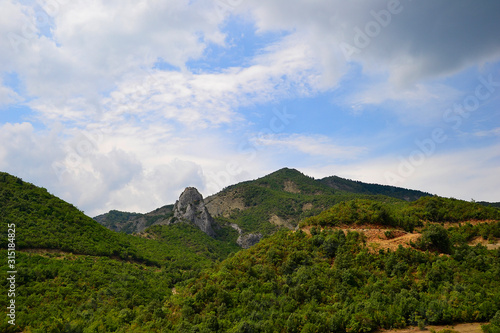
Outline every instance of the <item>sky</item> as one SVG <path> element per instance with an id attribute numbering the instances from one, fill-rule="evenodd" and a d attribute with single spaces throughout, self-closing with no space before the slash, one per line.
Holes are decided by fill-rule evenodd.
<path id="1" fill-rule="evenodd" d="M 500 202 L 500 2 L 495 0 L 271 0 L 76 0 L 0 1 L 0 169 L 44 188 L 92 216 L 114 209 L 133 212 L 147 212 L 175 201 L 186 186 L 196 186 L 205 197 L 229 185 L 260 177 L 284 167 L 295 168 L 315 179 L 333 175 L 360 181 L 399 186 L 465 200 Z"/>

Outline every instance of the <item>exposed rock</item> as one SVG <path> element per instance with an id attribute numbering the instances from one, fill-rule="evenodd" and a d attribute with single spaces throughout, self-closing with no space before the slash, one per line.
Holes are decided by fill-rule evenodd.
<path id="1" fill-rule="evenodd" d="M 310 210 L 314 208 L 314 205 L 311 203 L 307 203 L 303 205 L 302 210 L 305 211 Z"/>
<path id="2" fill-rule="evenodd" d="M 284 189 L 286 192 L 293 193 L 300 193 L 300 191 L 298 187 L 293 181 L 289 180 L 285 180 L 284 185 Z"/>
<path id="3" fill-rule="evenodd" d="M 205 198 L 205 204 L 210 214 L 215 217 L 220 216 L 229 217 L 233 211 L 240 211 L 246 209 L 244 202 L 242 198 L 237 196 L 237 194 L 232 191 L 222 192 Z"/>
<path id="4" fill-rule="evenodd" d="M 238 231 L 239 235 L 243 234 L 242 233 L 242 230 L 237 224 L 231 223 L 230 226 L 231 227 L 237 231 Z"/>
<path id="5" fill-rule="evenodd" d="M 247 234 L 243 234 L 243 230 L 236 224 L 232 223 L 229 226 L 238 231 L 239 235 L 239 236 L 236 242 L 241 247 L 245 249 L 246 249 L 256 244 L 260 241 L 262 237 L 262 233 L 253 234 L 251 233 Z"/>
<path id="6" fill-rule="evenodd" d="M 263 235 L 259 233 L 255 234 L 250 234 L 252 233 L 244 235 L 240 235 L 237 240 L 237 244 L 243 248 L 246 249 L 256 244 L 261 240 L 262 236 Z"/>
<path id="7" fill-rule="evenodd" d="M 215 226 L 215 222 L 205 206 L 202 196 L 195 187 L 187 187 L 176 202 L 173 209 L 173 216 L 169 221 L 169 223 L 185 222 L 189 222 L 194 224 L 201 230 L 210 236 L 215 236 L 214 228 Z"/>
<path id="8" fill-rule="evenodd" d="M 286 227 L 288 229 L 293 230 L 295 227 L 288 221 L 274 214 L 271 216 L 269 221 L 275 225 L 282 227 Z"/>

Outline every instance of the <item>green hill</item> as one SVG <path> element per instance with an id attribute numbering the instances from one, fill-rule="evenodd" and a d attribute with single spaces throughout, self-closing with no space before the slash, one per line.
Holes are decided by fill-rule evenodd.
<path id="1" fill-rule="evenodd" d="M 461 241 L 455 242 L 450 256 L 401 247 L 396 251 L 380 251 L 374 254 L 364 245 L 363 236 L 356 232 L 346 233 L 340 230 L 324 230 L 311 237 L 302 232 L 282 231 L 262 241 L 250 249 L 238 252 L 235 256 L 224 261 L 217 267 L 204 273 L 196 280 L 191 282 L 168 301 L 170 329 L 177 332 L 195 331 L 246 332 L 368 332 L 381 328 L 402 328 L 408 325 L 449 324 L 458 322 L 488 321 L 496 314 L 500 314 L 500 250 L 490 251 L 480 245 L 472 247 Z M 466 226 L 445 232 L 446 236 L 455 239 L 455 235 L 465 231 Z M 500 236 L 500 222 L 494 225 L 495 232 Z"/>
<path id="2" fill-rule="evenodd" d="M 423 226 L 423 222 L 460 222 L 472 220 L 500 220 L 500 210 L 493 207 L 486 207 L 480 204 L 455 199 L 438 197 L 423 197 L 411 203 L 401 202 L 380 202 L 372 200 L 360 199 L 342 202 L 322 212 L 316 216 L 308 218 L 302 221 L 300 226 L 304 227 L 309 225 L 325 227 L 337 226 L 343 224 L 376 224 L 403 228 L 408 231 L 412 231 L 416 226 Z"/>
<path id="3" fill-rule="evenodd" d="M 169 218 L 173 216 L 173 205 L 166 205 L 146 214 L 125 212 L 114 210 L 109 211 L 111 212 L 94 217 L 94 220 L 109 229 L 114 231 L 123 232 L 130 234 L 142 232 L 147 228 L 157 223 L 168 220 Z"/>
<path id="4" fill-rule="evenodd" d="M 217 251 L 221 257 L 215 258 L 209 252 L 199 251 L 199 245 L 214 244 L 213 240 L 197 229 L 178 225 L 164 226 L 161 232 L 169 235 L 169 242 L 163 242 L 159 240 L 149 240 L 111 231 L 85 215 L 75 207 L 50 194 L 44 189 L 23 181 L 16 177 L 0 172 L 0 218 L 4 226 L 12 223 L 16 225 L 16 245 L 18 249 L 53 249 L 71 253 L 98 256 L 114 257 L 124 260 L 140 262 L 150 265 L 163 266 L 175 263 L 188 261 L 206 263 L 213 259 L 223 259 L 229 252 Z M 7 248 L 7 228 L 3 227 L 0 242 L 2 248 Z M 226 244 L 222 241 L 214 241 L 219 242 L 218 246 L 226 249 Z"/>
<path id="5" fill-rule="evenodd" d="M 324 182 L 305 175 L 298 171 L 293 169 L 284 168 L 266 176 L 253 181 L 249 181 L 230 186 L 214 196 L 206 198 L 206 205 L 210 212 L 221 224 L 228 223 L 234 223 L 246 233 L 259 233 L 265 235 L 269 235 L 280 229 L 295 229 L 300 220 L 318 214 L 324 210 L 340 202 L 356 199 L 369 199 L 384 202 L 398 202 L 403 200 L 385 195 L 335 189 Z"/>
<path id="6" fill-rule="evenodd" d="M 210 213 L 222 225 L 236 224 L 244 234 L 252 233 L 256 234 L 269 235 L 282 228 L 294 229 L 300 220 L 306 217 L 315 215 L 327 208 L 340 202 L 357 198 L 363 198 L 381 201 L 390 201 L 394 199 L 412 201 L 424 196 L 430 196 L 429 193 L 390 186 L 364 183 L 345 179 L 335 176 L 324 178 L 319 180 L 308 176 L 294 169 L 284 168 L 258 179 L 244 182 L 227 187 L 222 191 L 204 200 Z M 108 213 L 93 217 L 96 221 L 112 230 L 130 233 L 140 232 L 146 228 L 162 221 L 168 220 L 172 213 L 172 205 L 168 205 L 146 214 L 121 212 L 113 210 Z"/>
<path id="7" fill-rule="evenodd" d="M 384 195 L 408 201 L 414 201 L 422 197 L 431 196 L 431 194 L 429 193 L 416 190 L 407 189 L 393 186 L 365 183 L 342 178 L 337 176 L 332 176 L 321 179 L 320 182 L 335 189 L 354 193 L 376 195 Z"/>
<path id="8" fill-rule="evenodd" d="M 0 325 L 0 332 L 355 332 L 369 332 L 382 328 L 398 328 L 410 325 L 449 324 L 457 322 L 489 322 L 487 333 L 500 329 L 500 248 L 488 250 L 497 246 L 500 235 L 500 209 L 471 202 L 427 196 L 411 202 L 383 195 L 351 193 L 333 188 L 293 170 L 285 169 L 260 179 L 235 185 L 210 198 L 211 209 L 219 209 L 218 221 L 223 225 L 212 238 L 191 224 L 153 225 L 137 236 L 111 231 L 85 215 L 73 206 L 37 187 L 5 173 L 0 173 L 0 218 L 2 229 L 0 254 L 7 258 L 7 224 L 16 224 L 16 326 L 10 325 L 4 320 Z M 388 225 L 392 230 L 420 228 L 421 236 L 405 248 L 401 246 L 396 250 L 374 250 L 361 232 L 343 232 L 338 225 Z M 251 231 L 267 230 L 267 238 L 247 250 L 242 250 L 234 243 L 238 235 L 231 222 Z M 8 303 L 8 281 L 4 280 L 0 292 L 0 304 L 5 310 Z M 275 215 L 294 227 L 300 224 L 307 232 L 290 230 L 269 220 L 277 221 Z M 4 272 L 11 270 L 4 259 L 0 265 Z M 117 212 L 116 218 L 125 220 L 131 217 Z"/>
<path id="9" fill-rule="evenodd" d="M 75 207 L 50 194 L 45 190 L 5 173 L 0 173 L 0 189 L 1 253 L 3 258 L 7 258 L 7 231 L 14 223 L 16 234 L 15 238 L 16 252 L 15 259 L 16 279 L 17 325 L 13 326 L 3 321 L 0 326 L 1 332 L 80 332 L 87 331 L 106 332 L 113 331 L 135 320 L 138 324 L 160 315 L 157 309 L 165 298 L 170 296 L 175 284 L 197 276 L 199 272 L 213 265 L 239 249 L 231 232 L 223 229 L 217 240 L 208 236 L 199 229 L 187 224 L 153 227 L 143 238 L 111 231 L 86 216 Z M 5 279 L 0 289 L 0 306 L 5 309 L 8 301 L 7 284 Z M 11 270 L 4 259 L 1 264 L 3 272 Z M 143 331 L 148 331 L 146 324 Z"/>

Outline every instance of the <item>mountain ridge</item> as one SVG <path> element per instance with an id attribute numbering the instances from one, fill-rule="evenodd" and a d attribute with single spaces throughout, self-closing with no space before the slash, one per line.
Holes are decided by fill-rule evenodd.
<path id="1" fill-rule="evenodd" d="M 0 252 L 7 257 L 6 224 L 16 224 L 16 268 L 20 275 L 16 283 L 16 327 L 0 322 L 1 332 L 187 332 L 272 332 L 277 331 L 366 333 L 382 328 L 478 321 L 500 326 L 499 261 L 500 210 L 471 202 L 434 196 L 421 198 L 412 202 L 381 195 L 355 194 L 321 186 L 293 171 L 286 170 L 266 178 L 236 186 L 224 193 L 244 204 L 244 211 L 234 210 L 214 218 L 220 227 L 215 237 L 210 237 L 193 223 L 174 223 L 167 225 L 152 225 L 139 234 L 129 235 L 109 230 L 74 207 L 41 188 L 5 173 L 0 173 L 0 220 L 3 226 Z M 242 249 L 236 245 L 237 237 L 252 238 L 259 230 L 268 231 L 258 243 L 248 249 Z M 407 242 L 402 246 L 375 246 L 380 238 Z M 0 306 L 5 306 L 9 301 L 4 283 L 0 295 Z M 377 235 L 366 233 L 372 228 L 380 229 Z M 6 259 L 0 265 L 4 271 L 9 270 Z M 156 210 L 156 215 L 163 215 L 169 208 Z M 410 230 L 416 226 L 419 236 Z"/>
<path id="2" fill-rule="evenodd" d="M 285 194 L 290 193 L 289 197 L 294 195 L 310 196 L 313 202 L 314 196 L 324 196 L 322 200 L 327 202 L 317 206 L 312 202 L 304 202 L 300 210 L 305 212 L 318 213 L 330 205 L 336 204 L 337 200 L 325 200 L 326 196 L 341 194 L 348 198 L 350 194 L 358 194 L 367 196 L 378 195 L 384 195 L 392 198 L 413 201 L 423 196 L 432 196 L 429 193 L 392 186 L 366 183 L 333 176 L 317 179 L 306 175 L 295 169 L 286 167 L 254 180 L 248 180 L 229 186 L 218 192 L 203 199 L 210 215 L 223 224 L 228 224 L 227 219 L 231 220 L 232 215 L 244 215 L 243 211 L 258 204 L 252 201 L 252 195 L 264 194 L 259 187 Z M 115 210 L 93 217 L 99 223 L 115 231 L 123 231 L 127 233 L 139 233 L 151 226 L 164 223 L 173 216 L 173 204 L 167 205 L 145 214 L 121 212 Z M 298 222 L 297 218 L 288 218 L 277 213 L 264 217 L 271 225 L 278 226 L 285 226 L 289 229 L 295 228 Z M 262 230 L 249 229 L 236 222 L 243 231 L 242 235 L 255 235 Z M 155 214 L 155 212 L 162 209 L 164 214 Z M 275 229 L 271 226 L 267 229 Z"/>

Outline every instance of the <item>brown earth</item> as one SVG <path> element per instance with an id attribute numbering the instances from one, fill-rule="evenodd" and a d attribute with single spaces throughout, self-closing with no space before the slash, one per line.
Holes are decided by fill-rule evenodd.
<path id="1" fill-rule="evenodd" d="M 432 331 L 438 332 L 445 329 L 450 329 L 456 331 L 460 333 L 482 333 L 481 325 L 486 323 L 463 323 L 461 324 L 440 326 L 430 325 L 425 328 L 427 329 L 423 331 L 416 327 L 411 327 L 403 329 L 391 330 L 380 330 L 376 333 L 408 333 L 427 332 L 432 333 Z"/>
<path id="2" fill-rule="evenodd" d="M 492 250 L 499 249 L 500 247 L 500 241 L 498 240 L 495 241 L 497 242 L 492 243 L 491 244 L 489 240 L 486 240 L 479 236 L 479 237 L 474 238 L 469 244 L 470 245 L 475 246 L 473 245 L 481 244 L 487 247 L 488 250 Z"/>
<path id="3" fill-rule="evenodd" d="M 385 249 L 396 250 L 400 245 L 404 247 L 411 247 L 410 242 L 416 242 L 421 235 L 420 231 L 424 228 L 419 228 L 413 233 L 409 233 L 405 231 L 382 225 L 340 225 L 332 229 L 340 229 L 345 232 L 352 231 L 360 232 L 364 234 L 366 238 L 366 245 L 371 251 L 376 252 L 381 249 Z M 476 237 L 468 244 L 472 246 L 479 244 L 486 246 L 489 250 L 500 249 L 500 240 L 497 240 L 493 243 L 480 237 Z M 463 225 L 469 223 L 473 225 L 484 223 L 497 222 L 493 220 L 486 220 L 482 221 L 476 220 L 471 220 L 460 223 L 444 223 L 445 229 L 452 226 Z M 307 226 L 300 229 L 310 235 L 310 231 L 313 226 Z M 390 230 L 392 233 L 392 237 L 388 238 L 385 233 Z"/>

